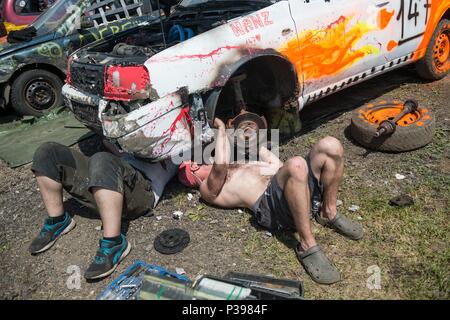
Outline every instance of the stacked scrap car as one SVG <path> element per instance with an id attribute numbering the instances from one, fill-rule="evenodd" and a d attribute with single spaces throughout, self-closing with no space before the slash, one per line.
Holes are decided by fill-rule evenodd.
<path id="1" fill-rule="evenodd" d="M 116 33 L 133 28 L 138 25 L 152 20 L 152 8 L 150 0 L 109 0 L 105 1 L 87 0 L 59 0 L 28 27 L 9 37 L 9 41 L 14 42 L 0 45 L 0 109 L 11 105 L 20 115 L 42 115 L 44 111 L 61 106 L 63 102 L 61 91 L 66 76 L 68 56 L 77 49 L 92 42 L 106 38 Z"/>
<path id="2" fill-rule="evenodd" d="M 23 28 L 35 21 L 37 17 L 51 6 L 56 0 L 2 0 L 0 3 L 0 28 L 3 32 L 0 31 L 0 37 L 5 36 L 8 32 L 18 30 Z"/>

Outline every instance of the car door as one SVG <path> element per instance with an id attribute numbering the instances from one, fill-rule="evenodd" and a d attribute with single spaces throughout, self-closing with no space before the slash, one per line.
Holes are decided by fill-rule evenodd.
<path id="1" fill-rule="evenodd" d="M 415 41 L 407 39 L 423 31 L 420 27 L 416 27 L 413 20 L 408 20 L 409 0 L 311 0 L 307 1 L 297 0 L 289 0 L 292 15 L 297 27 L 299 48 L 296 58 L 301 60 L 299 73 L 304 80 L 303 96 L 307 103 L 361 81 L 406 61 L 394 62 L 414 50 Z M 409 17 L 418 16 L 413 9 Z M 422 0 L 411 0 L 415 9 L 414 1 L 420 2 Z"/>
<path id="2" fill-rule="evenodd" d="M 392 22 L 390 37 L 387 47 L 387 58 L 393 60 L 393 59 L 409 55 L 416 50 L 422 42 L 426 28 L 430 20 L 432 2 L 438 2 L 441 0 L 395 0 L 397 1 L 392 1 L 385 5 L 386 9 L 394 11 L 394 18 Z"/>

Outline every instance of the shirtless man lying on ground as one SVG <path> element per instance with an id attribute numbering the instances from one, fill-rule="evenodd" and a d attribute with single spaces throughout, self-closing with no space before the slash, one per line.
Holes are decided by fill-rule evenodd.
<path id="1" fill-rule="evenodd" d="M 259 225 L 274 231 L 284 230 L 297 232 L 300 240 L 295 251 L 300 262 L 314 281 L 324 284 L 331 284 L 341 280 L 340 273 L 319 247 L 312 233 L 310 219 L 313 218 L 322 225 L 328 227 L 353 240 L 360 240 L 363 235 L 362 226 L 337 212 L 336 204 L 338 188 L 343 175 L 343 148 L 340 142 L 332 137 L 324 138 L 314 145 L 307 157 L 293 157 L 284 163 L 263 146 L 259 153 L 261 161 L 239 165 L 230 163 L 231 150 L 224 123 L 216 117 L 214 125 L 219 131 L 216 140 L 214 165 L 200 165 L 194 162 L 185 162 L 180 166 L 179 179 L 185 185 L 199 188 L 202 198 L 210 204 L 225 208 L 245 207 L 251 209 Z"/>

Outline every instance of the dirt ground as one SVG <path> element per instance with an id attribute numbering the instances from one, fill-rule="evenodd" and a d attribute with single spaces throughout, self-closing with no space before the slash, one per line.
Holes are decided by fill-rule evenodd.
<path id="1" fill-rule="evenodd" d="M 87 283 L 82 277 L 80 289 L 69 289 L 66 284 L 71 272 L 70 266 L 78 266 L 82 274 L 96 252 L 102 223 L 66 195 L 67 210 L 75 215 L 77 227 L 58 241 L 48 252 L 32 257 L 28 252 L 28 245 L 41 228 L 45 212 L 29 165 L 13 170 L 0 162 L 0 299 L 93 299 L 134 260 L 139 259 L 174 270 L 177 266 L 185 269 L 188 277 L 195 279 L 199 274 L 223 275 L 230 271 L 257 273 L 304 281 L 306 299 L 450 299 L 449 269 L 450 253 L 449 247 L 450 167 L 450 77 L 434 83 L 421 82 L 410 68 L 404 68 L 343 91 L 307 107 L 301 114 L 304 127 L 302 134 L 283 145 L 280 152 L 283 160 L 294 155 L 305 155 L 311 145 L 327 134 L 335 136 L 343 142 L 346 153 L 344 181 L 340 189 L 339 199 L 344 203 L 339 208 L 341 212 L 361 221 L 365 230 L 365 237 L 359 242 L 350 241 L 314 223 L 314 233 L 322 248 L 342 272 L 343 281 L 331 286 L 322 286 L 311 281 L 295 258 L 292 236 L 285 234 L 272 236 L 256 226 L 248 212 L 212 208 L 200 201 L 198 193 L 185 188 L 175 181 L 171 182 L 153 217 L 143 217 L 131 222 L 126 234 L 134 249 L 111 277 L 96 283 Z M 355 143 L 348 134 L 351 111 L 367 102 L 388 98 L 404 99 L 413 98 L 431 109 L 436 117 L 436 131 L 433 143 L 416 151 L 400 154 L 369 152 Z M 175 255 L 162 255 L 153 249 L 153 240 L 157 234 L 171 227 L 181 227 L 190 233 L 192 243 L 182 252 Z M 389 199 L 404 192 L 414 198 L 415 205 L 404 208 L 389 207 Z M 94 137 L 76 146 L 90 155 L 100 148 L 98 139 Z M 371 286 L 376 270 L 380 271 L 380 289 Z M 181 209 L 185 214 L 181 220 L 174 220 L 171 213 Z M 357 205 L 361 208 L 354 213 L 347 210 L 350 205 Z M 403 174 L 406 179 L 396 180 L 395 173 Z M 191 201 L 186 200 L 189 192 L 195 195 Z"/>

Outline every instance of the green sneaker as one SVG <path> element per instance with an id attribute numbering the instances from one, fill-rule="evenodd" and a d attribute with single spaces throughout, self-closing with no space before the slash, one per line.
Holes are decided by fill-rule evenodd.
<path id="1" fill-rule="evenodd" d="M 89 280 L 99 279 L 108 276 L 113 273 L 121 261 L 127 256 L 131 249 L 130 243 L 126 240 L 125 236 L 121 234 L 120 236 L 122 240 L 120 244 L 116 244 L 115 242 L 103 239 L 99 240 L 99 247 L 96 254 L 94 260 L 88 268 L 85 273 L 85 278 Z"/>
<path id="2" fill-rule="evenodd" d="M 37 254 L 45 251 L 52 247 L 56 240 L 73 229 L 76 225 L 75 220 L 71 218 L 69 214 L 65 212 L 63 221 L 54 224 L 50 224 L 50 218 L 46 218 L 44 225 L 39 234 L 32 242 L 29 247 L 30 254 Z"/>

